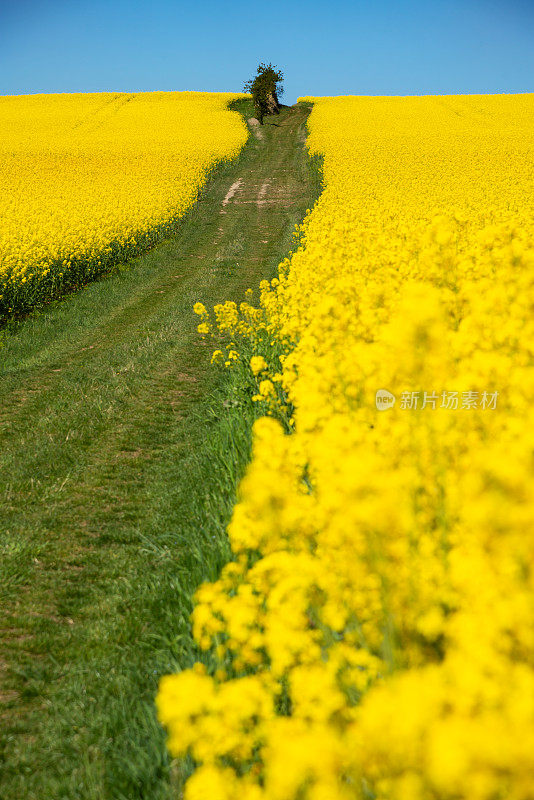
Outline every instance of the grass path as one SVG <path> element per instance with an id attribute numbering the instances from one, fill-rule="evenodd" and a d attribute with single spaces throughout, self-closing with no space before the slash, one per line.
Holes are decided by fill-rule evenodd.
<path id="1" fill-rule="evenodd" d="M 244 290 L 270 275 L 288 250 L 294 225 L 301 220 L 317 194 L 317 184 L 304 147 L 307 107 L 295 106 L 268 120 L 259 137 L 253 133 L 239 160 L 218 170 L 176 235 L 125 268 L 23 322 L 6 337 L 0 356 L 0 793 L 1 800 L 161 798 L 170 797 L 170 768 L 152 704 L 159 675 L 192 662 L 196 655 L 187 627 L 191 593 L 201 580 L 213 577 L 229 555 L 223 532 L 249 448 L 249 420 L 223 404 L 227 379 L 209 366 L 210 349 L 200 341 L 191 307 L 199 299 L 209 306 L 226 299 L 242 300 Z"/>

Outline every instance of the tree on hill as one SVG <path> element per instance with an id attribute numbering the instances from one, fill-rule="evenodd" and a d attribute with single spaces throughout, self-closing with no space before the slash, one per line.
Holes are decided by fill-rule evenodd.
<path id="1" fill-rule="evenodd" d="M 263 62 L 258 65 L 256 75 L 244 84 L 244 91 L 252 94 L 254 104 L 258 121 L 262 124 L 264 116 L 268 114 L 279 114 L 279 98 L 283 93 L 282 83 L 284 78 L 283 72 L 275 67 L 270 63 L 265 65 Z"/>

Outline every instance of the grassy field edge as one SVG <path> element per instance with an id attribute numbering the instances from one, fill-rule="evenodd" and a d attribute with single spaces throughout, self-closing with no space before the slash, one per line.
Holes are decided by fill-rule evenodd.
<path id="1" fill-rule="evenodd" d="M 0 796 L 7 799 L 80 798 L 165 800 L 175 795 L 181 767 L 169 761 L 154 704 L 159 677 L 202 659 L 191 637 L 189 618 L 194 590 L 203 580 L 213 580 L 230 556 L 225 530 L 250 453 L 250 430 L 258 409 L 251 403 L 252 386 L 245 373 L 209 367 L 209 349 L 194 329 L 193 301 L 215 302 L 243 298 L 244 289 L 274 276 L 277 265 L 296 243 L 292 233 L 319 192 L 319 181 L 304 148 L 304 110 L 285 107 L 279 117 L 264 126 L 264 139 L 251 137 L 239 157 L 219 171 L 176 235 L 140 258 L 22 321 L 7 332 L 2 362 L 0 433 L 2 437 L 0 498 L 4 522 L 0 535 L 0 603 L 2 607 L 0 676 Z M 221 208 L 229 184 L 243 178 L 243 199 Z M 272 181 L 273 201 L 262 208 L 256 200 L 266 178 Z"/>

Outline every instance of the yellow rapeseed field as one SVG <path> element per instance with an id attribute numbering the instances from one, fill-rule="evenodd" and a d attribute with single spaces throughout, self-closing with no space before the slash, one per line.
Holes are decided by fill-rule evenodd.
<path id="1" fill-rule="evenodd" d="M 168 729 L 171 754 L 192 754 L 196 768 L 186 786 L 186 800 L 371 800 L 532 800 L 534 788 L 534 462 L 534 192 L 534 95 L 511 96 L 349 97 L 316 99 L 310 122 L 309 149 L 324 154 L 325 191 L 302 227 L 300 247 L 280 268 L 279 280 L 263 284 L 260 309 L 228 303 L 216 308 L 216 324 L 232 338 L 225 353 L 216 353 L 235 369 L 246 362 L 258 402 L 269 415 L 256 422 L 254 452 L 229 529 L 234 556 L 217 581 L 199 587 L 192 626 L 207 663 L 162 680 L 158 698 L 159 716 Z M 213 325 L 199 304 L 202 332 Z"/>
<path id="2" fill-rule="evenodd" d="M 235 156 L 247 138 L 246 127 L 238 114 L 227 111 L 227 104 L 238 94 L 186 92 L 155 92 L 130 94 L 116 93 L 9 96 L 0 98 L 0 314 L 24 310 L 94 277 L 116 262 L 135 255 L 166 233 L 193 203 L 210 169 L 218 161 Z"/>

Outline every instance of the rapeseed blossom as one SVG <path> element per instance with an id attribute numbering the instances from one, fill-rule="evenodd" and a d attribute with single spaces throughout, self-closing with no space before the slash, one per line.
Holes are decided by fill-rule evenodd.
<path id="1" fill-rule="evenodd" d="M 234 557 L 217 579 L 198 588 L 192 629 L 201 649 L 211 653 L 210 670 L 165 677 L 158 696 L 159 715 L 169 732 L 169 749 L 174 756 L 192 755 L 197 768 L 185 789 L 186 800 L 203 796 L 285 800 L 532 800 L 534 784 L 534 502 L 531 488 L 534 446 L 534 213 L 533 202 L 534 95 L 395 98 L 346 97 L 314 99 L 308 143 L 311 153 L 324 155 L 324 192 L 300 228 L 300 246 L 280 265 L 277 283 L 262 282 L 260 307 L 220 305 L 214 319 L 244 359 L 265 411 L 276 417 L 284 407 L 291 426 L 266 416 L 255 423 L 253 454 L 228 531 Z M 384 410 L 376 404 L 379 391 L 398 400 Z M 280 407 L 274 408 L 272 388 L 276 382 Z M 417 395 L 426 403 L 399 402 Z"/>
<path id="2" fill-rule="evenodd" d="M 247 139 L 246 127 L 239 115 L 227 109 L 228 102 L 240 95 L 193 92 L 152 92 L 127 94 L 118 93 L 0 96 L 0 315 L 24 310 L 85 282 L 117 263 L 140 253 L 170 231 L 197 198 L 200 189 L 216 162 L 234 157 Z"/>

